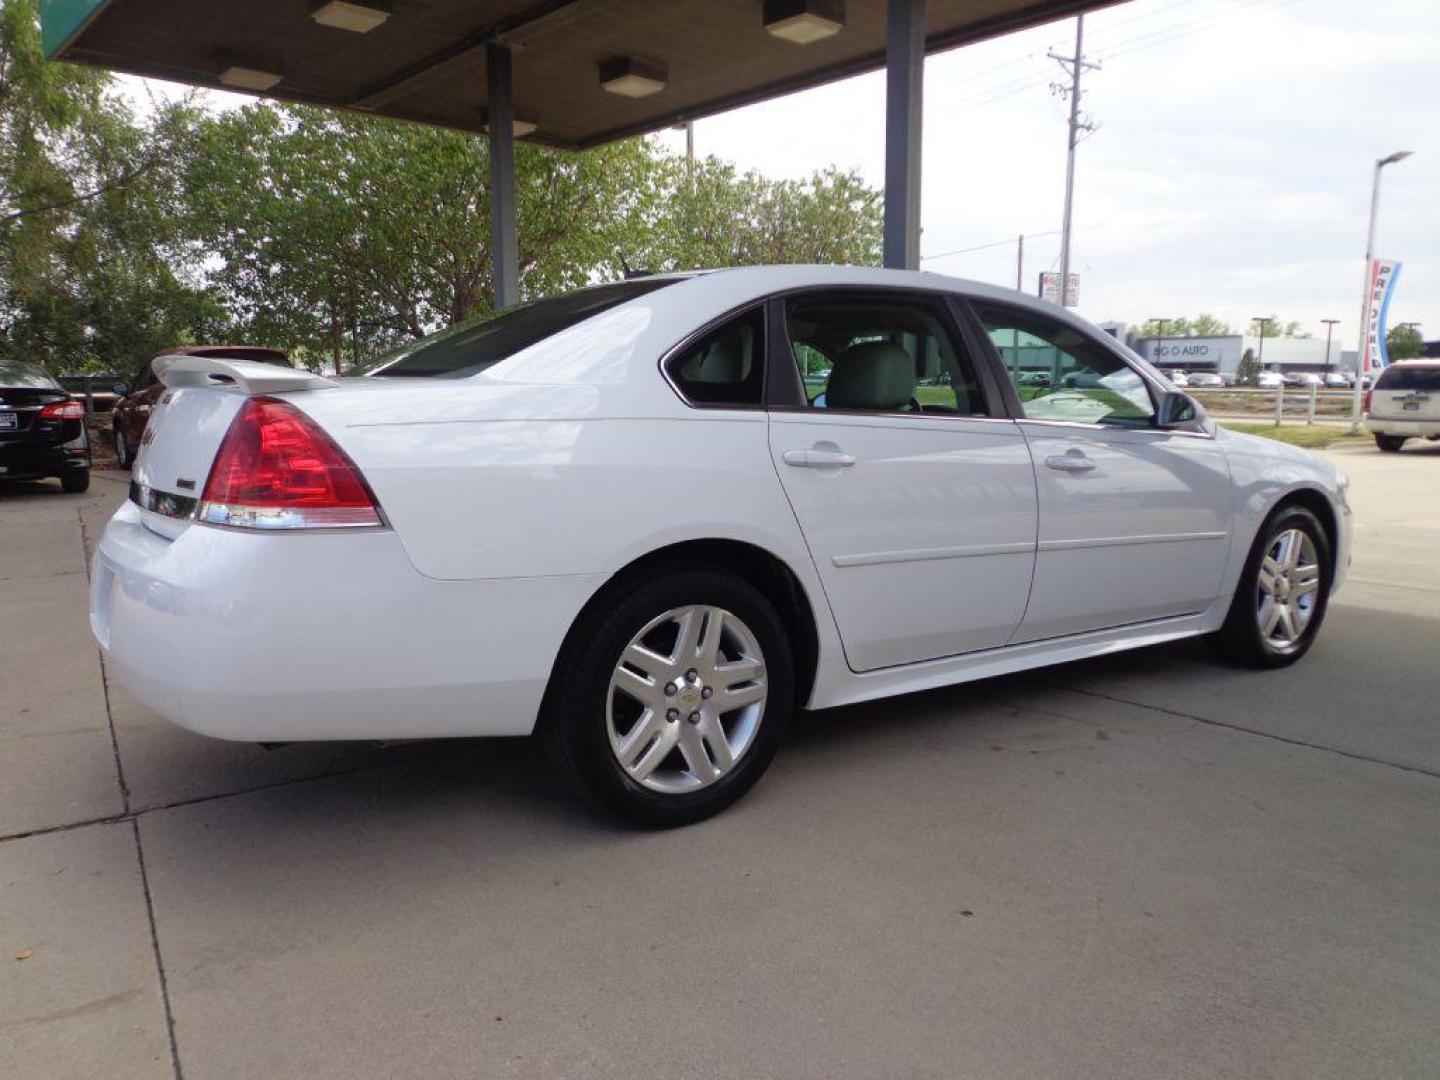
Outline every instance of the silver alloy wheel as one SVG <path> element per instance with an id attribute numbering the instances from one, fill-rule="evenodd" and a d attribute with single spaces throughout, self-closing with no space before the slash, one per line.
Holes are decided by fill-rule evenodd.
<path id="1" fill-rule="evenodd" d="M 127 463 L 126 453 L 127 447 L 127 443 L 122 430 L 117 427 L 115 433 L 115 439 L 116 443 L 118 464 L 122 467 L 126 467 Z"/>
<path id="2" fill-rule="evenodd" d="M 669 610 L 646 625 L 628 644 L 614 669 L 607 695 L 606 722 L 611 748 L 624 771 L 643 787 L 664 794 L 678 794 L 706 788 L 730 772 L 753 744 L 762 721 L 768 689 L 763 654 L 751 629 L 734 613 L 715 606 L 693 605 Z"/>
<path id="3" fill-rule="evenodd" d="M 1319 594 L 1321 571 L 1316 547 L 1311 537 L 1301 529 L 1288 529 L 1273 536 L 1261 561 L 1258 574 L 1256 616 L 1261 635 L 1268 646 L 1278 652 L 1288 652 L 1296 647 L 1313 617 Z"/>

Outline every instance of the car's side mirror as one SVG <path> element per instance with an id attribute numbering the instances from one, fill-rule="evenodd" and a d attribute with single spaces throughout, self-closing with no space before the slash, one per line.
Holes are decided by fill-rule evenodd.
<path id="1" fill-rule="evenodd" d="M 130 387 L 126 382 L 121 382 L 114 385 L 113 392 L 119 397 L 123 397 L 128 395 L 130 391 Z"/>
<path id="2" fill-rule="evenodd" d="M 1156 427 L 1169 428 L 1193 422 L 1198 418 L 1198 408 L 1196 402 L 1187 395 L 1177 391 L 1165 391 L 1161 397 L 1156 416 Z"/>

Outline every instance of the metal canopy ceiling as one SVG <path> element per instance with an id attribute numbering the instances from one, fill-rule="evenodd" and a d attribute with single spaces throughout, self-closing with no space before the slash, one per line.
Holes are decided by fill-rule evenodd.
<path id="1" fill-rule="evenodd" d="M 456 129 L 482 130 L 487 96 L 486 44 L 503 44 L 512 48 L 514 116 L 537 126 L 530 141 L 581 149 L 883 66 L 886 46 L 886 0 L 848 0 L 841 32 L 803 47 L 775 37 L 764 29 L 761 0 L 392 0 L 390 18 L 370 33 L 353 33 L 317 24 L 305 0 L 46 0 L 42 6 L 47 52 L 52 58 L 222 89 L 218 74 L 232 63 L 280 74 L 283 79 L 261 96 L 357 110 Z M 1117 2 L 1113 0 L 928 0 L 925 19 L 927 51 L 944 49 Z M 635 100 L 603 91 L 598 72 L 601 61 L 623 56 L 662 65 L 668 72 L 664 90 Z"/>

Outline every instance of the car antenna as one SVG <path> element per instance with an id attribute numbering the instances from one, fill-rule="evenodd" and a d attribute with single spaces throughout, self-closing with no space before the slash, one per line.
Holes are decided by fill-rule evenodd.
<path id="1" fill-rule="evenodd" d="M 628 280 L 650 276 L 652 275 L 652 271 L 641 269 L 631 269 L 622 251 L 619 256 L 622 267 L 624 280 Z"/>

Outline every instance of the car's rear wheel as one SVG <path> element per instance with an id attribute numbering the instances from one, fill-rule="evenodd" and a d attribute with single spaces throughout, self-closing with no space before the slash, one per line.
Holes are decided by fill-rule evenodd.
<path id="1" fill-rule="evenodd" d="M 60 478 L 63 491 L 67 493 L 82 493 L 88 490 L 90 478 L 89 468 L 85 469 L 76 469 L 65 473 Z"/>
<path id="2" fill-rule="evenodd" d="M 1378 447 L 1382 452 L 1396 452 L 1400 451 L 1406 441 L 1406 437 L 1381 434 L 1377 433 L 1375 436 L 1375 440 Z"/>
<path id="3" fill-rule="evenodd" d="M 129 468 L 133 465 L 134 454 L 129 444 L 122 427 L 117 424 L 114 429 L 114 439 L 118 463 L 121 468 Z"/>
<path id="4" fill-rule="evenodd" d="M 1325 615 L 1333 572 L 1333 555 L 1326 532 L 1314 514 L 1301 506 L 1282 507 L 1263 525 L 1245 565 L 1225 624 L 1208 638 L 1215 650 L 1228 659 L 1253 667 L 1272 668 L 1290 665 L 1306 653 L 1315 639 Z"/>
<path id="5" fill-rule="evenodd" d="M 793 661 L 783 625 L 771 604 L 747 582 L 723 569 L 667 569 L 641 584 L 630 582 L 602 598 L 572 631 L 556 663 L 540 729 L 554 762 L 571 786 L 586 799 L 636 824 L 669 828 L 705 819 L 733 803 L 757 781 L 773 758 L 793 706 Z"/>

